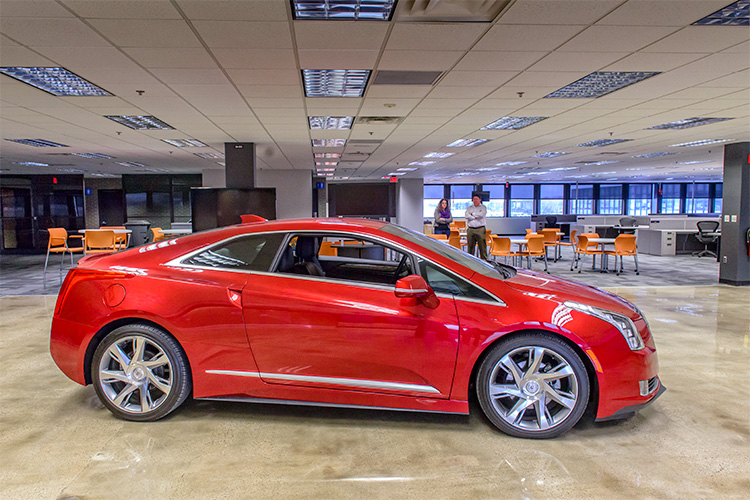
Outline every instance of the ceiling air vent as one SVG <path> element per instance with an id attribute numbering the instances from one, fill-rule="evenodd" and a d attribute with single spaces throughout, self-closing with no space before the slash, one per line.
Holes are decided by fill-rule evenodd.
<path id="1" fill-rule="evenodd" d="M 433 85 L 443 73 L 439 71 L 408 71 L 386 70 L 381 70 L 376 73 L 373 83 L 371 84 L 376 85 Z"/>
<path id="2" fill-rule="evenodd" d="M 601 152 L 603 153 L 599 153 L 599 155 L 613 156 L 629 154 L 625 152 Z"/>
<path id="3" fill-rule="evenodd" d="M 356 124 L 377 125 L 396 125 L 400 123 L 403 119 L 403 117 L 385 116 L 361 116 L 356 119 Z"/>
<path id="4" fill-rule="evenodd" d="M 352 153 L 372 153 L 382 144 L 382 140 L 348 140 L 344 153 L 347 156 Z"/>
<path id="5" fill-rule="evenodd" d="M 396 20 L 402 22 L 492 22 L 510 2 L 510 0 L 470 0 L 450 1 L 428 0 L 399 0 L 396 13 Z"/>

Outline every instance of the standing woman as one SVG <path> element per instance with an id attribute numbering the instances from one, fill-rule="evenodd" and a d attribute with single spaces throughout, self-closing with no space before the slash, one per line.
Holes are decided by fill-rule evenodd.
<path id="1" fill-rule="evenodd" d="M 441 199 L 436 208 L 434 214 L 434 233 L 439 234 L 450 235 L 450 224 L 453 220 L 447 199 Z"/>

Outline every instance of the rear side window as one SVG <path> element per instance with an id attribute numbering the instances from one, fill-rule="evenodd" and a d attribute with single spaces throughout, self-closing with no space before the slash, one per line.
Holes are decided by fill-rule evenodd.
<path id="1" fill-rule="evenodd" d="M 268 271 L 275 256 L 281 242 L 284 238 L 284 234 L 280 233 L 266 234 L 244 236 L 213 247 L 197 254 L 183 261 L 183 264 L 232 270 Z"/>

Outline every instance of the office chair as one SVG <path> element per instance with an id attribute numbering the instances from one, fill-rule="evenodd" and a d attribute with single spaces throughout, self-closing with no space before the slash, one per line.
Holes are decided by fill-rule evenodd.
<path id="1" fill-rule="evenodd" d="M 720 224 L 716 221 L 699 221 L 697 224 L 698 232 L 694 234 L 699 242 L 704 244 L 704 250 L 691 254 L 700 257 L 706 255 L 710 255 L 716 258 L 716 253 L 708 250 L 708 245 L 716 242 L 720 236 L 716 233 Z"/>
<path id="2" fill-rule="evenodd" d="M 632 217 L 624 217 L 619 219 L 619 224 L 623 227 L 634 227 L 638 226 L 636 219 Z M 620 234 L 635 234 L 635 229 L 620 229 Z"/>
<path id="3" fill-rule="evenodd" d="M 557 223 L 557 217 L 555 216 L 546 216 L 546 226 L 547 228 L 551 228 L 556 227 Z"/>

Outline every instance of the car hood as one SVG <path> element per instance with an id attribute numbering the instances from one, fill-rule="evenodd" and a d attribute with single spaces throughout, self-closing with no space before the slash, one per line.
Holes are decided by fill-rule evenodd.
<path id="1" fill-rule="evenodd" d="M 632 304 L 615 294 L 587 285 L 542 273 L 519 269 L 515 277 L 501 281 L 506 285 L 525 295 L 534 296 L 562 303 L 566 301 L 573 301 L 605 309 L 632 317 L 638 313 Z"/>

